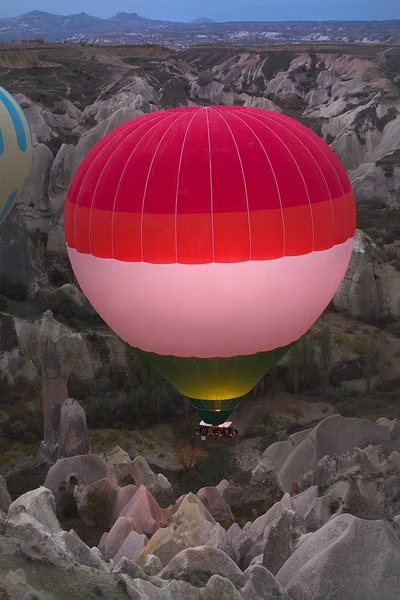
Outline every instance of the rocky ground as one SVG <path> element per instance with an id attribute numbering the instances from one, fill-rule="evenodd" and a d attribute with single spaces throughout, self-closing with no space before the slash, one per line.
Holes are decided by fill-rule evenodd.
<path id="1" fill-rule="evenodd" d="M 20 496 L 11 502 L 5 478 L 0 479 L 0 591 L 6 599 L 104 597 L 111 598 L 227 600 L 347 600 L 361 597 L 365 600 L 397 600 L 400 583 L 400 498 L 398 492 L 400 465 L 400 421 L 381 418 L 375 422 L 332 415 L 322 420 L 316 427 L 303 430 L 269 446 L 254 466 L 250 477 L 254 493 L 275 494 L 277 498 L 257 518 L 243 521 L 234 518 L 246 502 L 244 488 L 227 480 L 184 494 L 164 508 L 155 498 L 174 491 L 167 478 L 154 472 L 141 456 L 133 460 L 118 446 L 102 456 L 91 453 L 85 435 L 84 414 L 77 403 L 71 402 L 64 411 L 65 419 L 60 426 L 60 439 L 67 430 L 69 443 L 59 450 L 60 457 L 48 470 L 43 485 Z M 121 484 L 129 475 L 131 483 Z"/>

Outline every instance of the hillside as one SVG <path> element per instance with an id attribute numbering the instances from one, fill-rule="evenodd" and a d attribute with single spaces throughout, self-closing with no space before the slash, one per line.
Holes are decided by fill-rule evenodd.
<path id="1" fill-rule="evenodd" d="M 400 552 L 398 481 L 400 464 L 400 397 L 400 48 L 388 44 L 326 43 L 242 46 L 234 44 L 198 45 L 179 51 L 161 45 L 13 43 L 0 48 L 0 82 L 16 97 L 25 111 L 33 133 L 34 157 L 32 170 L 15 207 L 0 227 L 0 554 L 0 599 L 96 597 L 173 600 L 320 600 L 398 600 Z M 233 416 L 239 435 L 234 448 L 208 447 L 206 454 L 190 455 L 197 419 L 187 402 L 116 337 L 86 301 L 72 272 L 65 247 L 63 212 L 67 188 L 82 157 L 108 132 L 132 118 L 169 107 L 222 104 L 258 107 L 285 113 L 316 131 L 340 157 L 353 184 L 357 205 L 357 231 L 352 257 L 345 278 L 324 315 L 291 353 L 253 389 Z M 120 23 L 143 22 L 136 14 L 120 13 L 112 18 Z M 78 15 L 73 26 L 98 27 L 89 15 Z M 62 28 L 69 26 L 57 15 L 51 15 Z M 41 23 L 43 12 L 31 17 Z"/>

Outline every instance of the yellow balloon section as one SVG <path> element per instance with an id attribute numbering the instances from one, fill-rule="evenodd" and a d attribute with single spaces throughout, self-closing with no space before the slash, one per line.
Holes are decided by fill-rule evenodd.
<path id="1" fill-rule="evenodd" d="M 0 87 L 0 223 L 4 220 L 15 201 L 25 182 L 30 170 L 32 162 L 32 141 L 30 128 L 24 112 L 18 103 L 4 88 Z"/>

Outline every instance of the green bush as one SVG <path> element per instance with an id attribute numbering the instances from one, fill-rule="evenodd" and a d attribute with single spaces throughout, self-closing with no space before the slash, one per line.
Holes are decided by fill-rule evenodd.
<path id="1" fill-rule="evenodd" d="M 266 410 L 262 411 L 258 411 L 256 419 L 264 426 L 264 429 L 270 428 L 275 429 L 278 425 L 278 420 L 275 414 L 270 410 Z"/>
<path id="2" fill-rule="evenodd" d="M 350 402 L 341 402 L 336 405 L 336 407 L 337 413 L 344 417 L 355 417 L 358 413 L 357 408 L 355 404 Z"/>
<path id="3" fill-rule="evenodd" d="M 3 438 L 12 442 L 20 442 L 23 444 L 28 444 L 36 442 L 43 439 L 43 416 L 40 404 L 36 399 L 35 403 L 32 399 L 31 392 L 21 393 L 20 400 L 7 409 L 9 419 L 0 423 L 0 439 Z"/>
<path id="4" fill-rule="evenodd" d="M 351 345 L 351 349 L 353 353 L 360 357 L 364 357 L 367 351 L 367 344 L 366 340 L 360 339 L 354 341 Z"/>
<path id="5" fill-rule="evenodd" d="M 93 490 L 88 493 L 87 499 L 85 505 L 82 507 L 82 511 L 88 520 L 89 518 L 97 527 L 105 517 L 107 513 L 109 503 L 109 499 L 107 495 L 104 491 L 100 490 Z"/>
<path id="6" fill-rule="evenodd" d="M 329 387 L 326 391 L 324 395 L 324 400 L 333 404 L 337 404 L 338 403 L 347 401 L 349 397 L 349 393 L 346 389 L 339 387 Z"/>
<path id="7" fill-rule="evenodd" d="M 103 437 L 102 441 L 103 445 L 107 446 L 116 445 L 118 441 L 119 436 L 118 432 L 114 430 L 109 432 Z"/>
<path id="8" fill-rule="evenodd" d="M 240 439 L 248 439 L 256 437 L 262 437 L 265 433 L 265 428 L 263 424 L 259 422 L 250 422 L 243 427 L 240 431 Z"/>
<path id="9" fill-rule="evenodd" d="M 344 345 L 347 344 L 348 340 L 348 338 L 345 334 L 341 333 L 337 333 L 334 338 L 334 342 L 339 348 Z"/>
<path id="10" fill-rule="evenodd" d="M 360 413 L 369 411 L 374 410 L 386 408 L 388 404 L 385 400 L 378 398 L 364 398 L 354 402 L 357 408 Z"/>
<path id="11" fill-rule="evenodd" d="M 229 521 L 219 521 L 219 524 L 226 530 L 227 530 L 231 527 L 232 523 Z"/>

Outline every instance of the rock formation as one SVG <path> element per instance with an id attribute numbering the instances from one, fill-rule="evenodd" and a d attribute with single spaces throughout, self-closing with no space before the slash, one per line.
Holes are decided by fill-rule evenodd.
<path id="1" fill-rule="evenodd" d="M 8 492 L 7 487 L 6 481 L 5 479 L 1 477 L 0 482 L 0 511 L 3 511 L 3 513 L 7 513 L 9 507 L 11 503 L 11 498 Z"/>
<path id="2" fill-rule="evenodd" d="M 62 370 L 55 343 L 53 339 L 45 337 L 42 342 L 41 355 L 41 360 L 43 383 L 43 405 L 44 427 L 44 448 L 51 458 L 56 453 L 59 439 L 61 410 L 63 403 L 67 400 L 68 396 L 67 380 Z"/>
<path id="3" fill-rule="evenodd" d="M 400 437 L 400 422 L 380 419 L 375 423 L 361 419 L 345 419 L 336 416 L 327 418 L 314 429 L 293 435 L 287 442 L 291 451 L 280 467 L 276 460 L 276 448 L 270 447 L 262 458 L 264 469 L 270 467 L 279 479 L 286 461 L 292 456 L 290 469 L 306 475 L 299 482 L 304 491 L 291 496 L 287 493 L 265 513 L 242 527 L 235 523 L 226 531 L 214 518 L 200 498 L 220 517 L 225 516 L 226 506 L 217 488 L 210 487 L 183 496 L 168 510 L 161 509 L 144 485 L 119 487 L 111 470 L 100 457 L 89 455 L 60 459 L 49 471 L 44 487 L 28 492 L 12 502 L 3 493 L 0 511 L 0 553 L 7 559 L 0 564 L 0 590 L 20 594 L 40 594 L 51 590 L 55 597 L 62 581 L 62 594 L 71 593 L 71 598 L 78 598 L 78 583 L 81 590 L 93 589 L 92 573 L 96 574 L 97 586 L 111 598 L 117 598 L 121 585 L 131 598 L 146 600 L 152 598 L 214 600 L 225 598 L 240 600 L 317 600 L 334 596 L 346 600 L 355 600 L 359 592 L 367 600 L 397 600 L 400 581 L 400 502 L 397 488 L 400 469 L 400 455 L 397 449 Z M 84 507 L 92 491 L 104 492 L 109 498 L 101 524 L 108 529 L 96 547 L 89 548 L 73 530 L 63 531 L 58 518 L 67 487 L 74 493 L 81 519 L 86 520 Z M 51 566 L 51 577 L 46 578 L 41 565 Z M 229 489 L 230 483 L 222 480 L 219 490 Z M 315 448 L 313 456 L 308 446 L 311 439 Z M 64 578 L 66 572 L 73 575 L 73 580 Z M 5 491 L 5 482 L 1 479 L 0 486 Z M 52 574 L 58 575 L 58 587 Z M 22 576 L 14 576 L 17 569 Z"/>
<path id="4" fill-rule="evenodd" d="M 305 540 L 287 561 L 277 574 L 277 580 L 285 587 L 292 598 L 327 598 L 334 593 L 338 600 L 345 600 L 359 596 L 367 599 L 380 598 L 395 599 L 400 583 L 399 569 L 400 563 L 400 542 L 396 537 L 394 529 L 382 521 L 365 521 L 348 514 L 344 514 L 335 518 Z M 385 573 L 389 576 L 377 577 L 376 573 Z"/>
<path id="5" fill-rule="evenodd" d="M 87 428 L 85 412 L 76 400 L 69 398 L 61 405 L 58 442 L 58 458 L 65 458 L 90 453 L 90 446 L 89 433 Z"/>
<path id="6" fill-rule="evenodd" d="M 258 481 L 268 473 L 274 473 L 281 488 L 285 492 L 289 491 L 295 479 L 300 486 L 303 478 L 307 475 L 306 481 L 308 485 L 313 484 L 318 461 L 326 455 L 343 454 L 352 450 L 356 447 L 364 448 L 370 444 L 378 444 L 395 450 L 400 442 L 400 436 L 393 440 L 388 427 L 362 419 L 347 419 L 339 415 L 334 415 L 323 420 L 311 431 L 301 433 L 306 435 L 298 438 L 299 443 L 295 444 L 290 438 L 285 442 L 278 442 L 270 446 L 261 457 L 258 465 L 253 471 L 253 475 Z M 280 450 L 280 457 L 276 460 Z"/>
<path id="7" fill-rule="evenodd" d="M 49 284 L 46 273 L 37 251 L 30 239 L 24 221 L 19 212 L 18 208 L 14 206 L 3 223 L 0 232 L 0 293 L 7 298 L 22 300 L 31 300 L 37 292 L 40 285 L 45 286 Z"/>
<path id="8" fill-rule="evenodd" d="M 377 323 L 381 317 L 389 317 L 396 320 L 400 319 L 400 274 L 395 267 L 385 262 L 384 257 L 371 238 L 361 231 L 357 230 L 351 259 L 346 274 L 333 299 L 333 306 L 338 310 L 355 318 Z"/>

